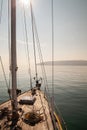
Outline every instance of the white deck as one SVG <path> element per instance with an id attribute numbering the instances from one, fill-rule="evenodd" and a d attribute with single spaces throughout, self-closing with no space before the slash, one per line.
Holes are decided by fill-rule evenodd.
<path id="1" fill-rule="evenodd" d="M 32 110 L 33 109 L 37 111 L 38 110 L 40 110 L 40 113 L 42 113 L 43 119 L 42 121 L 36 124 L 34 125 L 36 126 L 30 126 L 30 125 L 25 123 L 25 121 L 24 123 L 22 119 L 23 115 L 18 122 L 18 124 L 22 129 L 23 130 L 53 130 L 53 125 L 51 119 L 51 117 L 49 111 L 48 103 L 46 99 L 44 98 L 44 94 L 40 91 L 37 90 L 36 93 L 35 98 L 36 96 L 36 102 L 35 100 L 34 106 L 30 105 L 19 105 L 18 103 L 18 107 L 21 108 L 23 108 L 21 109 L 25 112 L 23 113 L 31 112 Z M 0 104 L 0 109 L 5 107 L 9 107 L 9 109 L 11 109 L 10 102 L 10 101 L 9 101 L 5 103 L 1 105 Z M 26 96 L 27 96 L 31 95 L 30 91 L 27 92 L 18 97 L 18 101 L 19 101 L 21 97 Z M 1 126 L 3 126 L 3 125 L 5 121 L 5 119 L 1 120 L 0 121 Z M 3 127 L 0 129 L 3 130 L 4 130 L 5 128 L 3 129 Z M 7 129 L 5 130 L 9 130 L 9 128 L 6 128 Z M 41 111 L 40 109 L 41 107 Z M 45 111 L 45 115 L 44 113 Z"/>

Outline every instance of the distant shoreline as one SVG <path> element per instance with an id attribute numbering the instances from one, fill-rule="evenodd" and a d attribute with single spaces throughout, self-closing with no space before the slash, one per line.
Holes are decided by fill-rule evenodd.
<path id="1" fill-rule="evenodd" d="M 87 66 L 87 60 L 66 60 L 62 61 L 54 61 L 54 65 L 59 66 L 59 65 L 64 66 Z M 52 61 L 47 61 L 43 63 L 45 64 L 43 65 L 50 65 L 48 66 L 52 65 Z M 41 65 L 41 63 L 38 63 L 38 65 Z"/>

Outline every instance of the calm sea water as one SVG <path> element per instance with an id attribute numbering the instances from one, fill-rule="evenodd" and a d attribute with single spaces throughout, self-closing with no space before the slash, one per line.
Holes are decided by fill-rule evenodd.
<path id="1" fill-rule="evenodd" d="M 57 105 L 60 110 L 63 117 L 67 125 L 67 129 L 70 130 L 87 130 L 87 67 L 85 66 L 55 66 L 55 80 L 54 84 L 55 90 L 55 100 Z M 29 88 L 29 78 L 27 73 L 27 71 L 25 75 L 25 71 L 23 70 L 18 72 L 18 87 L 22 89 L 22 91 L 28 90 Z M 7 90 L 2 73 L 0 73 L 0 103 L 7 100 L 8 99 Z M 51 92 L 51 68 L 50 66 L 46 66 L 47 77 L 48 79 L 48 84 Z"/>

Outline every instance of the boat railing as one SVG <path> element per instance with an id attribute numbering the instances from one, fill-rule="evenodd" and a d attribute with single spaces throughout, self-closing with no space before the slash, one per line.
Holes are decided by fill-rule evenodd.
<path id="1" fill-rule="evenodd" d="M 67 126 L 65 121 L 64 120 L 62 115 L 55 101 L 54 102 L 54 112 L 51 110 L 50 112 L 52 117 L 53 114 L 55 119 L 57 118 L 58 125 L 59 123 L 61 127 L 59 130 L 67 130 Z M 46 96 L 48 101 L 49 107 L 53 108 L 52 107 L 51 100 L 50 93 L 49 95 L 48 91 L 45 91 Z M 54 125 L 55 125 L 55 124 L 54 123 Z"/>
<path id="2" fill-rule="evenodd" d="M 54 102 L 55 112 L 57 113 L 58 117 L 58 119 L 62 127 L 62 130 L 67 130 L 67 126 L 65 121 L 64 120 L 62 115 L 56 103 L 57 102 Z"/>

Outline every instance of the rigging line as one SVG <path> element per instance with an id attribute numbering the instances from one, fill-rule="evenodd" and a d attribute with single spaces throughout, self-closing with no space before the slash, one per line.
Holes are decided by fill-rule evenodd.
<path id="1" fill-rule="evenodd" d="M 3 64 L 1 56 L 0 57 L 0 61 L 2 69 L 4 76 L 5 81 L 7 89 L 9 90 L 9 88 L 6 76 Z M 10 100 L 11 98 L 10 93 L 9 95 Z"/>
<path id="2" fill-rule="evenodd" d="M 34 27 L 35 20 L 32 7 L 32 4 L 30 4 L 31 10 L 32 23 L 32 29 L 33 33 L 33 37 L 34 41 L 35 39 L 34 40 L 35 36 L 34 32 L 35 26 Z M 33 42 L 34 44 L 34 49 L 35 47 L 35 41 Z M 36 74 L 37 72 L 37 64 L 36 66 Z M 36 53 L 34 53 L 35 55 L 36 56 Z M 36 33 L 36 32 L 35 31 L 35 33 Z M 35 52 L 35 51 L 34 50 L 34 52 Z M 37 57 L 35 57 L 35 58 L 36 58 Z M 35 61 L 35 63 L 36 63 L 36 62 Z"/>
<path id="3" fill-rule="evenodd" d="M 54 125 L 54 129 L 56 130 L 56 124 L 54 114 L 54 2 L 55 1 L 51 0 L 51 14 L 52 22 L 51 20 L 52 24 L 52 102 L 51 107 L 52 105 L 52 110 L 51 113 L 52 111 L 52 116 Z"/>
<path id="4" fill-rule="evenodd" d="M 36 53 L 35 44 L 35 40 L 34 27 L 34 22 L 32 9 L 32 3 L 30 2 L 31 15 L 31 20 L 32 26 L 32 30 L 33 42 L 34 53 L 35 65 L 35 70 L 36 76 L 36 80 L 38 80 L 37 75 L 37 68 L 36 57 Z"/>
<path id="5" fill-rule="evenodd" d="M 36 37 L 37 43 L 36 41 L 37 44 L 39 55 L 41 65 L 42 73 L 44 79 L 44 83 L 45 87 L 44 92 L 46 94 L 48 101 L 48 105 L 50 109 L 51 106 L 49 102 L 51 101 L 51 98 L 48 86 L 46 73 L 44 64 L 43 59 L 42 53 L 41 50 L 40 43 L 37 30 L 35 20 L 35 16 L 34 18 L 34 25 Z M 52 113 L 52 112 L 51 111 L 51 113 Z"/>
<path id="6" fill-rule="evenodd" d="M 38 35 L 36 26 L 35 19 L 33 12 L 33 8 L 32 10 L 33 20 L 33 24 L 35 25 L 33 25 L 35 30 L 36 38 L 38 45 L 37 43 L 38 49 L 40 60 L 41 61 L 43 62 L 42 54 L 41 53 L 41 49 L 38 48 L 40 48 L 40 44 Z M 41 54 L 41 58 L 40 56 Z"/>
<path id="7" fill-rule="evenodd" d="M 24 17 L 24 22 L 25 28 L 25 32 L 26 36 L 25 34 L 26 38 L 26 42 L 27 48 L 28 60 L 29 69 L 30 81 L 30 85 L 32 89 L 32 80 L 31 75 L 30 62 L 29 50 L 28 41 L 28 37 L 27 30 L 26 21 L 26 17 L 24 5 L 23 4 Z"/>
<path id="8" fill-rule="evenodd" d="M 51 1 L 52 7 L 52 13 L 51 11 L 52 17 L 52 104 L 54 107 L 54 12 L 53 14 L 54 10 L 53 6 L 54 6 L 53 0 Z M 53 109 L 54 109 L 54 108 L 53 107 Z"/>
<path id="9" fill-rule="evenodd" d="M 48 93 L 49 91 L 47 80 L 47 78 L 44 64 L 43 59 L 42 53 L 41 50 L 40 41 L 38 35 L 36 24 L 35 19 L 35 17 L 33 13 L 33 11 L 32 9 L 33 19 L 34 24 L 33 22 L 34 26 L 36 37 L 37 43 L 36 41 L 38 50 L 40 61 L 42 72 L 43 77 L 44 79 L 44 83 L 46 86 L 45 87 L 45 91 L 47 91 L 48 91 L 48 92 L 46 92 L 46 94 L 49 100 L 50 100 L 50 96 L 51 98 L 50 93 Z"/>
<path id="10" fill-rule="evenodd" d="M 1 4 L 0 11 L 0 25 L 1 23 L 2 16 L 3 4 L 3 0 L 1 0 Z"/>
<path id="11" fill-rule="evenodd" d="M 4 66 L 3 65 L 1 56 L 0 55 L 0 60 L 2 69 L 3 71 L 4 77 L 6 84 L 6 85 L 9 90 L 8 83 L 6 77 L 5 71 L 4 70 Z"/>
<path id="12" fill-rule="evenodd" d="M 47 79 L 44 63 L 43 60 L 43 58 L 41 50 L 40 42 L 37 30 L 35 19 L 34 15 L 33 13 L 34 21 L 34 25 L 36 37 L 37 42 L 37 46 L 40 60 L 40 62 L 42 69 L 42 73 L 44 76 L 43 75 L 45 82 L 46 85 L 48 88 Z"/>
<path id="13" fill-rule="evenodd" d="M 34 26 L 33 24 L 36 36 L 37 44 L 39 56 L 42 70 L 42 74 L 44 78 L 44 83 L 46 86 L 45 85 L 46 90 L 46 94 L 49 100 L 50 100 L 50 96 L 51 98 L 50 94 L 49 92 L 48 94 L 49 90 L 47 82 L 47 78 L 44 64 L 43 59 L 43 58 L 41 50 L 40 41 L 38 35 L 37 29 L 36 25 L 35 18 L 33 11 L 33 10 L 32 8 L 33 21 Z M 47 91 L 48 89 L 48 93 Z"/>
<path id="14" fill-rule="evenodd" d="M 44 74 L 45 78 L 44 77 L 45 81 L 46 87 L 45 85 L 46 91 L 45 92 L 48 99 L 48 104 L 50 109 L 52 105 L 52 103 L 51 105 L 49 101 L 51 101 L 51 97 L 49 92 L 48 94 L 49 90 L 47 82 L 47 78 L 45 70 L 44 62 L 43 61 L 43 56 L 42 58 L 42 62 L 41 60 L 42 66 L 42 70 Z M 37 43 L 39 43 L 39 46 L 38 49 L 40 49 L 40 50 L 38 51 L 42 52 L 41 51 L 40 45 L 38 34 L 39 33 L 36 33 L 38 38 L 38 41 Z M 51 114 L 53 118 L 54 126 L 56 130 L 56 128 L 54 118 L 52 110 L 51 109 Z M 35 21 L 34 20 L 34 22 L 35 22 Z M 37 30 L 36 29 L 36 31 L 37 31 Z M 42 56 L 42 53 L 41 54 Z"/>
<path id="15" fill-rule="evenodd" d="M 11 22 L 10 24 L 11 20 L 10 22 L 11 18 L 10 20 L 10 4 L 9 0 L 8 1 L 8 44 L 9 56 L 9 67 L 11 64 L 11 42 L 10 38 L 11 40 L 11 36 L 10 33 L 11 35 L 11 30 L 10 26 Z"/>

